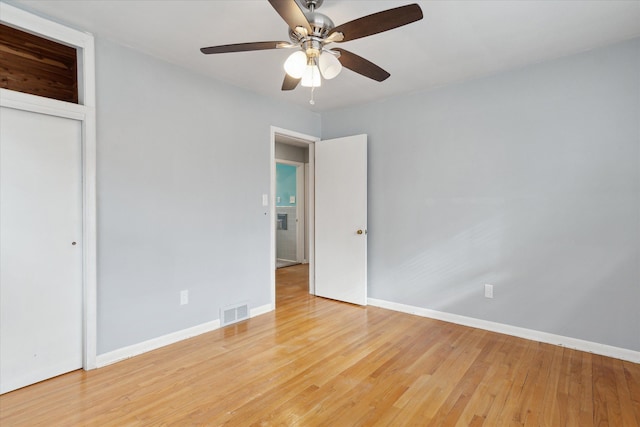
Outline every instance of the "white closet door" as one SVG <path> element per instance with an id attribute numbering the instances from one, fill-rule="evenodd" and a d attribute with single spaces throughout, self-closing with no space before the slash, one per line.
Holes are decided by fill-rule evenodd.
<path id="1" fill-rule="evenodd" d="M 8 108 L 0 107 L 0 394 L 82 367 L 82 222 L 81 125 L 79 121 Z"/>

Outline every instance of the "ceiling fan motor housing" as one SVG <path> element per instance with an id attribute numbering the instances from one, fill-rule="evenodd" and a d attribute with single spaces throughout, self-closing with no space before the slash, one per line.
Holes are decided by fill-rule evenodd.
<path id="1" fill-rule="evenodd" d="M 306 52 L 309 57 L 318 57 L 322 51 L 323 41 L 335 26 L 332 20 L 325 15 L 314 11 L 304 12 L 312 30 L 311 34 L 306 35 L 290 29 L 289 34 L 290 39 L 296 44 L 300 44 L 302 49 Z"/>

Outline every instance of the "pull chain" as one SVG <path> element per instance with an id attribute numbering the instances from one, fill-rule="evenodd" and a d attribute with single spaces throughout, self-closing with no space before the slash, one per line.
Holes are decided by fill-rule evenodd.
<path id="1" fill-rule="evenodd" d="M 314 93 L 315 87 L 311 87 L 311 98 L 309 102 L 311 105 L 315 105 L 314 97 Z"/>

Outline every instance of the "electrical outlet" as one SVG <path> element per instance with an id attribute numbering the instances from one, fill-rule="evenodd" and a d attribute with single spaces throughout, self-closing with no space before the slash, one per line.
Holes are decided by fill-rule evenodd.
<path id="1" fill-rule="evenodd" d="M 489 284 L 485 284 L 484 287 L 485 293 L 485 297 L 488 298 L 493 298 L 493 285 Z"/>
<path id="2" fill-rule="evenodd" d="M 184 305 L 188 304 L 188 300 L 189 298 L 188 294 L 188 290 L 182 290 L 180 293 L 180 305 Z"/>

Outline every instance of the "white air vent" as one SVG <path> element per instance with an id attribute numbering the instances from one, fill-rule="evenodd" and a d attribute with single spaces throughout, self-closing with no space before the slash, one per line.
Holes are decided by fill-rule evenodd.
<path id="1" fill-rule="evenodd" d="M 249 318 L 249 308 L 247 303 L 243 303 L 241 304 L 227 307 L 221 309 L 220 317 L 221 321 L 221 326 L 224 326 L 241 321 Z"/>

